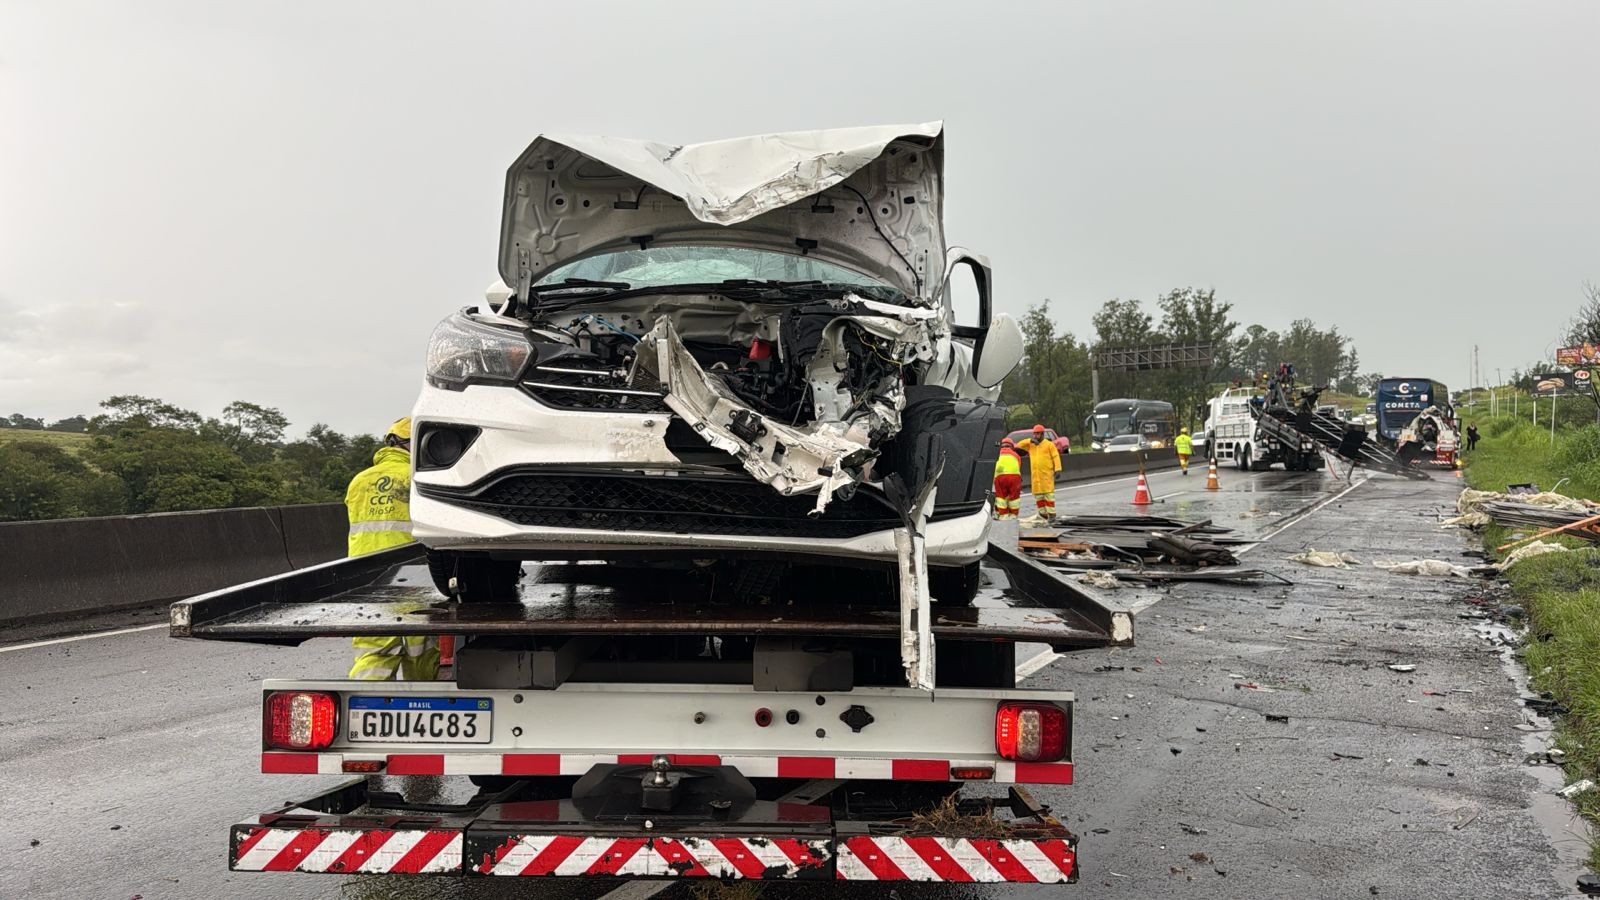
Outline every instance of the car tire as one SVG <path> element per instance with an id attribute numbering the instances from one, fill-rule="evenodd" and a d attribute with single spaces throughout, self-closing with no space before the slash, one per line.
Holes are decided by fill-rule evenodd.
<path id="1" fill-rule="evenodd" d="M 453 576 L 456 580 L 461 602 L 491 602 L 515 600 L 517 584 L 522 574 L 521 563 L 514 560 L 498 560 L 480 556 L 471 556 L 445 551 L 428 550 L 427 554 L 428 570 L 436 588 L 447 597 L 452 596 L 450 581 Z"/>
<path id="2" fill-rule="evenodd" d="M 938 566 L 929 568 L 929 592 L 933 600 L 944 604 L 964 606 L 970 605 L 978 594 L 981 583 L 981 562 L 974 562 L 966 565 L 949 567 Z"/>

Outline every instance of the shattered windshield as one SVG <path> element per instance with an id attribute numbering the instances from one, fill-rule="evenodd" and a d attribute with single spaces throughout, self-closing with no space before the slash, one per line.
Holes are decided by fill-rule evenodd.
<path id="1" fill-rule="evenodd" d="M 898 291 L 857 272 L 820 260 L 777 252 L 728 247 L 696 246 L 619 251 L 581 259 L 552 269 L 535 286 L 553 286 L 569 281 L 602 282 L 627 285 L 633 288 L 709 284 L 744 280 L 764 282 L 811 283 L 846 286 L 878 299 L 902 300 Z"/>

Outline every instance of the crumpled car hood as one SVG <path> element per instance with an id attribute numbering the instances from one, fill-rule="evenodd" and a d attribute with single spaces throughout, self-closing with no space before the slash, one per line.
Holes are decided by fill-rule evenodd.
<path id="1" fill-rule="evenodd" d="M 645 246 L 720 245 L 810 256 L 857 271 L 897 289 L 918 304 L 929 305 L 942 277 L 945 249 L 942 220 L 943 142 L 941 122 L 771 134 L 686 145 L 596 136 L 547 135 L 538 137 L 507 171 L 500 250 L 500 275 L 521 295 L 555 266 L 600 253 Z"/>

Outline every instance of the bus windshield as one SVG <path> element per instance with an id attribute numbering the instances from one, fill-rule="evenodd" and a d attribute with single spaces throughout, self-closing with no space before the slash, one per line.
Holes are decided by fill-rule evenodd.
<path id="1" fill-rule="evenodd" d="M 1118 413 L 1097 413 L 1092 416 L 1091 435 L 1096 438 L 1103 438 L 1130 433 L 1132 418 L 1131 412 L 1120 412 Z"/>

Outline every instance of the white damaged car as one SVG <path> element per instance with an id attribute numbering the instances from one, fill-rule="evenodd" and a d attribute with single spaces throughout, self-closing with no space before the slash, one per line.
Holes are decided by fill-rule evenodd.
<path id="1" fill-rule="evenodd" d="M 683 146 L 599 137 L 541 136 L 511 166 L 506 181 L 497 283 L 484 302 L 449 316 L 431 337 L 424 388 L 414 410 L 413 534 L 428 548 L 436 579 L 469 600 L 509 595 L 522 560 L 604 560 L 742 566 L 822 560 L 891 567 L 897 559 L 894 529 L 923 520 L 933 597 L 961 602 L 976 589 L 978 561 L 987 547 L 989 485 L 1004 421 L 998 386 L 1021 358 L 1021 335 L 1010 317 L 991 315 L 989 268 L 982 257 L 945 244 L 942 217 L 943 147 L 940 123 L 767 135 Z"/>

